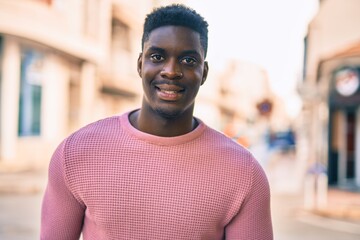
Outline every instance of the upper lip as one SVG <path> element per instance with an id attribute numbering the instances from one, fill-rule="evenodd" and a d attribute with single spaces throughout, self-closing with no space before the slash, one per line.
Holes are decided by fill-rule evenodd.
<path id="1" fill-rule="evenodd" d="M 160 84 L 155 84 L 155 87 L 159 88 L 160 90 L 169 91 L 173 91 L 178 92 L 184 90 L 184 88 L 178 85 L 174 84 L 162 83 L 158 83 Z"/>

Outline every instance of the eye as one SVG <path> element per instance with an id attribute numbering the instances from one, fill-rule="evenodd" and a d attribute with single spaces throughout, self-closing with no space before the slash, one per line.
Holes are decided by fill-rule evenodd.
<path id="1" fill-rule="evenodd" d="M 159 62 L 165 59 L 164 58 L 162 55 L 158 54 L 152 54 L 151 53 L 150 58 L 153 62 Z"/>
<path id="2" fill-rule="evenodd" d="M 183 63 L 187 65 L 194 65 L 198 62 L 197 61 L 195 58 L 191 57 L 185 57 L 181 59 L 181 63 Z"/>

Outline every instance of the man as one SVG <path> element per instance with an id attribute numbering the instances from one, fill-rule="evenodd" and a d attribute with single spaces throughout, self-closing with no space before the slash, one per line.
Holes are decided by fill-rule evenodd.
<path id="1" fill-rule="evenodd" d="M 49 168 L 49 180 L 43 202 L 41 232 L 41 239 L 62 239 L 67 240 L 78 239 L 82 232 L 84 239 L 190 239 L 224 239 L 265 240 L 272 239 L 269 186 L 265 174 L 254 157 L 245 149 L 220 133 L 208 127 L 199 119 L 193 117 L 194 101 L 200 86 L 205 82 L 208 71 L 208 64 L 205 60 L 207 49 L 207 22 L 193 10 L 181 5 L 172 5 L 156 9 L 145 19 L 141 53 L 138 59 L 138 72 L 142 80 L 144 94 L 141 108 L 121 115 L 107 118 L 91 124 L 74 133 L 62 142 L 53 155 Z"/>

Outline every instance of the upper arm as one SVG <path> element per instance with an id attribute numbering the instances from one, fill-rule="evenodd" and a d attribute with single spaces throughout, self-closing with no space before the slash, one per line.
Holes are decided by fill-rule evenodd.
<path id="1" fill-rule="evenodd" d="M 67 186 L 63 167 L 64 155 L 63 153 L 65 145 L 65 140 L 56 150 L 53 155 L 49 167 L 48 182 L 43 199 L 41 217 L 41 239 L 68 239 L 66 240 L 79 239 L 80 233 L 81 233 L 85 209 L 75 198 Z"/>
<path id="2" fill-rule="evenodd" d="M 270 203 L 270 190 L 267 178 L 264 171 L 258 163 L 254 161 L 252 177 L 251 187 L 238 213 L 227 226 L 225 230 L 226 239 L 235 239 L 258 240 L 258 239 L 265 240 L 272 240 L 273 236 Z"/>

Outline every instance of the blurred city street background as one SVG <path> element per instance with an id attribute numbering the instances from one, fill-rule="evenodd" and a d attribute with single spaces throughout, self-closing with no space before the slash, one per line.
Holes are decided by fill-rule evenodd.
<path id="1" fill-rule="evenodd" d="M 136 69 L 136 61 L 141 48 L 142 25 L 145 16 L 152 8 L 171 3 L 184 3 L 198 11 L 209 22 L 209 45 L 207 59 L 210 69 L 206 83 L 200 89 L 195 107 L 195 115 L 208 125 L 222 132 L 251 151 L 266 171 L 272 192 L 272 209 L 275 240 L 360 240 L 360 0 L 233 0 L 211 1 L 182 0 L 76 0 L 0 0 L 0 240 L 26 240 L 39 239 L 41 201 L 47 179 L 47 168 L 54 149 L 70 133 L 91 122 L 139 107 L 142 96 L 141 82 Z"/>

